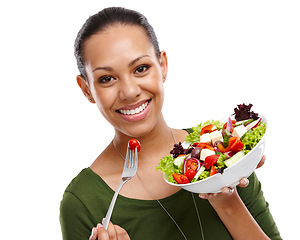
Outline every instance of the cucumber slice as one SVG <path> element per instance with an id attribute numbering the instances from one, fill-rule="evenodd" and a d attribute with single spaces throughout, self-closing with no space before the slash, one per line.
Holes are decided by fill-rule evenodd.
<path id="1" fill-rule="evenodd" d="M 186 158 L 186 155 L 181 155 L 183 156 L 180 156 L 176 158 L 175 158 L 173 163 L 175 168 L 179 169 L 182 168 L 183 163 L 185 158 Z"/>
<path id="2" fill-rule="evenodd" d="M 204 166 L 200 167 L 200 168 L 192 180 L 192 182 L 197 181 L 197 180 L 202 172 L 206 169 L 205 166 Z"/>
<path id="3" fill-rule="evenodd" d="M 225 165 L 228 167 L 229 167 L 238 161 L 243 157 L 245 156 L 245 155 L 244 151 L 241 151 L 235 154 L 235 155 L 228 159 L 224 161 Z"/>

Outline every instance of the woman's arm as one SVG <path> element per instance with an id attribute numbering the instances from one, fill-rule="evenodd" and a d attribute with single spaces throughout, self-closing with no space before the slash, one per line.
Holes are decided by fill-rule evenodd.
<path id="1" fill-rule="evenodd" d="M 251 214 L 243 201 L 240 197 L 235 187 L 232 189 L 226 187 L 222 189 L 222 193 L 214 194 L 199 194 L 200 198 L 207 199 L 213 207 L 224 224 L 234 239 L 269 239 Z M 249 184 L 249 180 L 246 178 L 242 178 L 240 181 L 239 187 L 247 187 Z M 264 164 L 265 160 L 265 156 L 264 155 L 257 167 L 258 168 Z M 256 192 L 252 194 L 253 189 L 251 188 L 250 190 L 252 195 L 257 193 Z"/>
<path id="2" fill-rule="evenodd" d="M 255 239 L 269 239 L 266 234 L 265 234 L 252 216 L 239 196 L 236 190 L 236 188 L 232 189 L 224 188 L 222 192 L 208 198 L 209 201 L 230 233 L 234 239 L 250 240 Z"/>

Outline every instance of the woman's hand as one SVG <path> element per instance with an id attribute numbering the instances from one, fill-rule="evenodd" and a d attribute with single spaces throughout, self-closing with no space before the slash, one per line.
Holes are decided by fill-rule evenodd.
<path id="1" fill-rule="evenodd" d="M 236 187 L 232 188 L 227 187 L 223 187 L 220 193 L 212 193 L 204 194 L 200 193 L 199 196 L 200 198 L 209 200 L 209 201 L 213 207 L 226 207 L 226 203 L 228 203 L 230 204 L 232 198 L 236 197 L 238 195 L 236 191 Z M 242 178 L 240 181 L 238 186 L 241 187 L 247 187 L 249 183 L 249 180 L 246 178 Z M 259 168 L 264 165 L 266 157 L 265 155 L 264 155 L 258 164 L 256 168 Z"/>
<path id="2" fill-rule="evenodd" d="M 110 222 L 108 226 L 108 228 L 106 231 L 102 224 L 99 223 L 97 226 L 92 229 L 92 232 L 89 238 L 89 240 L 130 240 L 129 236 L 125 230 L 119 226 L 118 225 L 114 225 Z"/>
<path id="3" fill-rule="evenodd" d="M 199 197 L 203 198 L 208 200 L 217 213 L 220 218 L 234 239 L 269 239 L 266 235 L 262 230 L 248 210 L 236 191 L 236 187 L 233 188 L 223 187 L 220 193 L 200 194 L 199 193 Z M 247 187 L 250 181 L 246 178 L 242 178 L 238 186 L 243 187 Z M 261 167 L 265 161 L 265 156 L 263 156 L 261 160 L 257 166 L 257 168 Z M 245 229 L 245 222 L 247 223 L 247 227 Z"/>

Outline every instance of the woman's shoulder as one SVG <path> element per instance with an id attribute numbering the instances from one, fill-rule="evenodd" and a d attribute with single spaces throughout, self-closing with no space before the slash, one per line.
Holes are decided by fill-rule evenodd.
<path id="1" fill-rule="evenodd" d="M 77 191 L 78 188 L 80 188 L 85 185 L 88 185 L 91 180 L 92 180 L 91 169 L 89 168 L 85 168 L 81 170 L 76 177 L 73 178 L 69 184 L 66 189 L 66 191 L 73 192 L 73 191 Z"/>
<path id="2" fill-rule="evenodd" d="M 61 202 L 61 207 L 66 208 L 67 205 L 69 209 L 70 208 L 81 208 L 88 209 L 93 208 L 93 206 L 101 205 L 106 203 L 109 199 L 113 192 L 107 185 L 101 177 L 94 172 L 93 172 L 91 168 L 85 168 L 71 181 L 65 190 Z"/>
<path id="3" fill-rule="evenodd" d="M 79 172 L 77 176 L 73 178 L 67 187 L 64 194 L 69 193 L 75 196 L 80 199 L 89 199 L 90 195 L 93 195 L 95 189 L 100 189 L 98 190 L 105 189 L 106 187 L 105 182 L 102 180 L 100 176 L 93 172 L 91 168 L 85 168 Z"/>

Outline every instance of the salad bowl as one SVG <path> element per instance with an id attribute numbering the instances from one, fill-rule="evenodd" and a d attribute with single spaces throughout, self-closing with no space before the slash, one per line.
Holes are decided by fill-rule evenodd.
<path id="1" fill-rule="evenodd" d="M 184 189 L 191 192 L 196 193 L 216 193 L 221 192 L 222 187 L 228 187 L 232 188 L 239 184 L 240 179 L 244 177 L 248 178 L 255 170 L 263 155 L 265 146 L 266 131 L 261 140 L 257 144 L 254 148 L 238 161 L 229 167 L 224 170 L 222 174 L 218 173 L 202 180 L 197 181 L 192 183 L 180 184 L 176 184 L 169 182 L 166 173 L 163 173 L 164 179 L 167 183 L 173 186 L 179 186 Z M 266 118 L 260 115 L 262 122 L 266 124 L 266 129 L 268 128 Z"/>

